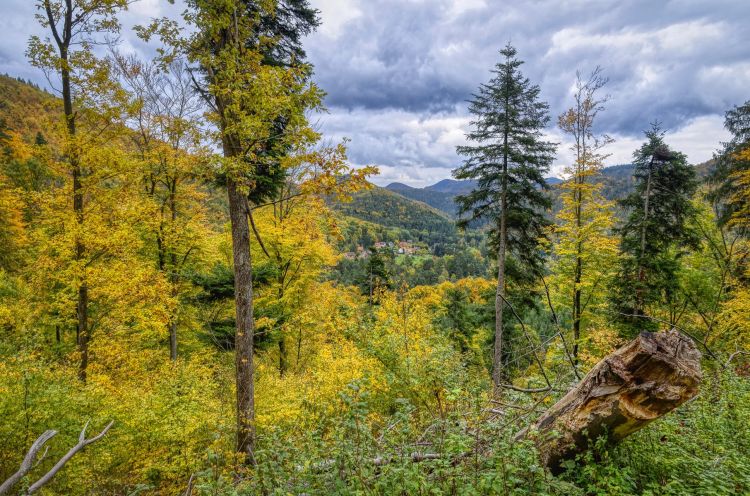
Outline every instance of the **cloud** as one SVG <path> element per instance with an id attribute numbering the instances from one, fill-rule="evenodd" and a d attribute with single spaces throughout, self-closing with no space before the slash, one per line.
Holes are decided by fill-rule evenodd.
<path id="1" fill-rule="evenodd" d="M 542 88 L 542 98 L 549 102 L 553 119 L 570 104 L 570 91 L 577 69 L 586 73 L 600 64 L 610 80 L 606 91 L 612 96 L 597 126 L 615 137 L 609 164 L 627 162 L 642 139 L 642 130 L 658 118 L 669 131 L 667 140 L 696 163 L 707 159 L 726 136 L 721 126 L 724 111 L 750 98 L 750 51 L 745 28 L 750 14 L 750 2 L 734 0 L 661 1 L 645 0 L 521 0 L 512 2 L 497 0 L 310 0 L 321 11 L 323 26 L 304 42 L 316 70 L 315 80 L 328 94 L 326 101 L 331 113 L 318 116 L 320 128 L 330 139 L 351 138 L 350 155 L 355 164 L 379 164 L 384 172 L 379 182 L 398 180 L 417 185 L 445 178 L 461 159 L 454 153 L 469 125 L 465 102 L 482 82 L 486 82 L 498 57 L 498 50 L 510 40 L 518 48 L 525 74 Z M 33 20 L 35 6 L 28 0 L 4 0 L 0 9 L 0 28 L 5 36 L 0 51 L 0 71 L 45 83 L 41 74 L 26 63 L 24 53 L 28 36 L 42 31 Z M 177 16 L 183 7 L 158 0 L 139 0 L 123 16 L 122 50 L 151 56 L 155 47 L 139 41 L 129 28 L 158 15 Z M 546 133 L 561 144 L 554 171 L 571 161 L 565 140 L 552 126 Z"/>
<path id="2" fill-rule="evenodd" d="M 349 144 L 349 156 L 353 163 L 360 165 L 375 165 L 401 168 L 408 172 L 409 177 L 418 178 L 427 174 L 435 177 L 440 169 L 448 171 L 459 163 L 455 153 L 455 147 L 464 141 L 464 130 L 468 128 L 469 121 L 468 117 L 462 116 L 455 110 L 439 113 L 418 113 L 400 109 L 390 109 L 381 111 L 374 114 L 366 109 L 334 109 L 331 113 L 320 117 L 319 126 L 326 130 L 325 135 L 335 141 L 356 136 Z M 417 174 L 417 169 L 425 171 Z"/>
<path id="3" fill-rule="evenodd" d="M 314 35 L 307 43 L 319 84 L 329 93 L 327 101 L 332 113 L 321 121 L 324 132 L 352 137 L 351 156 L 358 163 L 388 164 L 382 183 L 396 177 L 416 185 L 426 181 L 425 174 L 435 179 L 459 162 L 454 149 L 468 129 L 465 101 L 490 75 L 499 48 L 511 39 L 526 63 L 522 70 L 542 88 L 542 97 L 550 103 L 553 119 L 570 104 L 570 90 L 578 68 L 585 73 L 600 64 L 610 79 L 606 91 L 612 96 L 597 126 L 617 139 L 611 146 L 609 164 L 626 163 L 643 140 L 642 130 L 658 119 L 668 131 L 667 141 L 697 163 L 708 159 L 726 136 L 722 126 L 723 111 L 750 98 L 750 50 L 746 43 L 744 20 L 750 15 L 750 4 L 744 2 L 699 0 L 688 2 L 546 0 L 521 2 L 432 0 L 424 1 L 372 0 L 355 4 L 356 15 L 338 24 L 336 38 Z M 571 158 L 565 138 L 552 127 L 547 134 L 561 145 L 552 171 L 559 172 Z M 321 4 L 322 17 L 325 24 L 328 9 Z M 339 0 L 337 11 L 340 17 L 344 0 Z"/>

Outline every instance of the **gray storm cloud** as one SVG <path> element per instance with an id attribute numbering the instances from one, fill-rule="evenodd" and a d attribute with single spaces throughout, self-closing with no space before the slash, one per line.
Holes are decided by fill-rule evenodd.
<path id="1" fill-rule="evenodd" d="M 321 11 L 323 27 L 306 41 L 317 83 L 327 92 L 328 113 L 317 117 L 320 127 L 330 139 L 351 138 L 350 156 L 354 163 L 382 165 L 381 184 L 395 179 L 420 186 L 446 177 L 459 160 L 454 147 L 462 142 L 470 120 L 466 114 L 466 101 L 481 83 L 488 81 L 500 47 L 510 40 L 526 62 L 523 71 L 542 88 L 542 97 L 550 103 L 553 118 L 567 107 L 576 70 L 587 72 L 600 64 L 610 80 L 606 91 L 612 96 L 599 127 L 617 138 L 609 163 L 625 163 L 640 140 L 642 130 L 658 118 L 670 132 L 667 140 L 684 150 L 694 163 L 708 159 L 724 137 L 721 115 L 729 108 L 750 99 L 750 47 L 746 25 L 750 12 L 750 2 L 743 0 L 614 1 L 552 0 L 499 1 L 487 0 L 311 0 Z M 29 36 L 40 31 L 33 18 L 36 9 L 30 0 L 5 0 L 0 7 L 0 27 L 5 37 L 0 52 L 0 71 L 46 84 L 42 75 L 25 63 L 24 51 Z M 149 56 L 154 50 L 136 38 L 129 28 L 154 16 L 179 13 L 181 7 L 162 0 L 142 0 L 134 4 L 124 20 L 123 48 Z M 551 126 L 549 136 L 562 142 L 557 162 L 558 171 L 570 158 L 564 138 Z"/>

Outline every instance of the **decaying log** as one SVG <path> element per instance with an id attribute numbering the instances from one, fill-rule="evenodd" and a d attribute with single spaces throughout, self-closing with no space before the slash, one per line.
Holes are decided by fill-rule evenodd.
<path id="1" fill-rule="evenodd" d="M 660 333 L 643 332 L 635 339 L 603 359 L 570 391 L 544 414 L 530 429 L 538 447 L 542 462 L 554 472 L 560 471 L 560 463 L 587 449 L 589 441 L 605 435 L 610 442 L 615 443 L 676 408 L 697 394 L 701 378 L 700 359 L 701 355 L 691 340 L 673 330 Z"/>

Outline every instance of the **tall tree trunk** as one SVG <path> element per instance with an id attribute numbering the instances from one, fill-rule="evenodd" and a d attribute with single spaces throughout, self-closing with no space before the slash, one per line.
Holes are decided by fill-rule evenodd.
<path id="1" fill-rule="evenodd" d="M 247 193 L 230 173 L 227 178 L 227 193 L 232 237 L 236 323 L 235 346 L 236 417 L 237 427 L 236 451 L 242 454 L 244 464 L 254 464 L 255 429 L 254 380 L 254 327 L 253 304 L 252 267 L 250 244 L 249 207 Z M 227 132 L 227 127 L 234 123 L 234 119 L 227 107 L 228 102 L 222 95 L 214 95 L 214 102 L 221 120 L 220 125 L 223 153 L 226 158 L 242 159 L 242 147 L 237 136 Z M 219 40 L 213 50 L 218 52 L 231 47 L 238 50 L 242 43 L 235 37 L 237 33 L 230 28 L 223 28 L 219 34 Z M 236 10 L 232 15 L 237 16 Z"/>
<path id="2" fill-rule="evenodd" d="M 581 236 L 582 224 L 582 215 L 583 185 L 585 181 L 586 153 L 586 147 L 585 143 L 586 129 L 582 128 L 584 124 L 579 124 L 579 133 L 580 137 L 577 141 L 577 153 L 578 157 L 577 170 L 577 176 L 574 180 L 576 184 L 576 189 L 574 192 L 574 196 L 576 203 L 575 213 L 576 217 L 576 265 L 574 275 L 573 318 L 573 353 L 574 365 L 578 365 L 579 345 L 581 334 L 581 291 L 583 243 Z M 579 104 L 578 110 L 579 122 L 582 111 Z"/>
<path id="3" fill-rule="evenodd" d="M 645 255 L 647 223 L 648 223 L 651 182 L 654 159 L 653 156 L 649 163 L 647 180 L 644 203 L 644 212 L 641 230 L 640 255 L 638 262 L 638 285 L 636 293 L 636 308 L 634 313 L 637 315 L 645 315 L 643 297 L 643 282 L 645 279 L 645 268 L 643 264 Z"/>
<path id="4" fill-rule="evenodd" d="M 236 181 L 230 178 L 227 182 L 227 186 L 232 236 L 236 317 L 235 351 L 236 355 L 237 451 L 243 455 L 246 463 L 254 463 L 255 422 L 254 393 L 254 370 L 253 363 L 254 331 L 252 273 L 249 226 L 248 217 L 249 213 L 247 196 L 238 187 Z"/>
<path id="5" fill-rule="evenodd" d="M 503 169 L 501 188 L 501 206 L 499 242 L 498 245 L 498 272 L 495 302 L 495 337 L 493 363 L 493 381 L 495 392 L 499 391 L 502 383 L 503 375 L 503 361 L 502 357 L 503 349 L 503 317 L 505 294 L 505 271 L 507 244 L 507 180 L 508 158 L 508 139 L 509 131 L 506 126 L 504 134 L 504 146 Z"/>
<path id="6" fill-rule="evenodd" d="M 81 237 L 84 221 L 84 195 L 82 181 L 83 174 L 78 155 L 77 144 L 75 143 L 76 129 L 75 115 L 73 107 L 67 46 L 60 46 L 61 63 L 61 74 L 63 105 L 67 131 L 70 142 L 68 150 L 68 156 L 73 182 L 73 208 L 78 228 L 75 239 L 74 259 L 79 268 L 76 309 L 77 326 L 76 327 L 77 345 L 80 356 L 78 377 L 81 381 L 86 381 L 89 356 L 90 329 L 88 323 L 88 289 L 83 261 L 85 256 L 85 245 Z M 68 32 L 69 15 L 65 17 L 65 32 Z"/>
<path id="7" fill-rule="evenodd" d="M 493 363 L 493 381 L 496 391 L 500 390 L 503 376 L 503 365 L 502 361 L 503 345 L 503 318 L 505 291 L 505 265 L 506 251 L 505 232 L 506 228 L 505 223 L 505 215 L 503 214 L 501 221 L 500 232 L 501 230 L 498 252 L 498 271 L 495 304 L 495 337 Z"/>
<path id="8" fill-rule="evenodd" d="M 170 360 L 176 361 L 178 352 L 177 341 L 177 323 L 179 308 L 179 295 L 178 286 L 179 280 L 178 271 L 179 271 L 177 254 L 173 245 L 168 248 L 171 269 L 169 277 L 172 295 L 177 302 L 177 307 L 172 313 L 169 324 L 170 350 Z M 176 196 L 177 180 L 175 177 L 170 180 L 169 204 L 171 225 L 171 231 L 175 227 L 177 216 Z"/>

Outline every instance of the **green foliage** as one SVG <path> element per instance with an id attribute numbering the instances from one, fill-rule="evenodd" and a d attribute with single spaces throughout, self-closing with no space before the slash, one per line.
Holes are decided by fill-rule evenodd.
<path id="1" fill-rule="evenodd" d="M 741 153 L 750 147 L 750 100 L 726 112 L 724 126 L 731 134 L 731 139 L 724 146 L 716 158 L 716 164 L 710 175 L 710 180 L 714 186 L 711 192 L 710 196 L 713 201 L 721 205 L 719 219 L 722 224 L 726 224 L 736 212 L 741 211 L 746 207 L 744 199 L 737 196 L 738 190 L 744 187 L 739 180 L 739 173 L 750 169 L 749 155 Z"/>
<path id="2" fill-rule="evenodd" d="M 615 494 L 680 495 L 723 495 L 746 494 L 750 491 L 750 462 L 750 440 L 746 435 L 746 423 L 750 417 L 750 381 L 730 371 L 709 370 L 699 397 L 626 440 L 619 446 L 613 449 L 600 440 L 592 451 L 582 455 L 577 463 L 569 463 L 565 478 L 579 486 L 588 494 L 605 495 Z"/>
<path id="3" fill-rule="evenodd" d="M 630 330 L 630 334 L 645 326 L 655 325 L 631 316 L 652 313 L 661 305 L 674 306 L 678 298 L 677 275 L 680 268 L 680 259 L 688 250 L 697 246 L 699 237 L 690 224 L 697 213 L 691 201 L 697 187 L 694 168 L 689 165 L 684 154 L 671 151 L 664 142 L 664 132 L 655 123 L 651 129 L 645 132 L 647 140 L 634 154 L 636 187 L 634 192 L 620 202 L 629 214 L 624 224 L 618 231 L 621 237 L 621 266 L 618 278 L 621 282 L 614 290 L 614 301 L 618 317 Z"/>
<path id="4" fill-rule="evenodd" d="M 544 178 L 554 147 L 541 139 L 548 113 L 537 88 L 521 75 L 513 47 L 508 46 L 491 82 L 481 87 L 470 108 L 476 119 L 458 176 L 475 182 L 444 182 L 420 193 L 401 188 L 402 193 L 441 207 L 444 212 L 379 188 L 360 193 L 372 168 L 349 167 L 343 146 L 310 151 L 320 136 L 307 125 L 307 111 L 321 107 L 322 93 L 313 84 L 300 40 L 320 23 L 307 0 L 188 0 L 185 18 L 196 30 L 166 21 L 139 30 L 145 37 L 157 33 L 169 42 L 155 62 L 95 58 L 91 47 L 120 28 L 115 14 L 129 3 L 122 0 L 51 2 L 53 21 L 70 5 L 91 10 L 74 18 L 82 40 L 70 54 L 76 135 L 60 120 L 61 101 L 22 82 L 0 75 L 0 482 L 16 471 L 32 441 L 48 428 L 58 430 L 46 456 L 15 489 L 21 492 L 69 450 L 87 421 L 92 435 L 113 419 L 114 427 L 100 441 L 73 457 L 42 492 L 49 495 L 134 494 L 252 495 L 256 494 L 605 495 L 750 494 L 750 380 L 750 298 L 747 235 L 748 104 L 728 112 L 727 127 L 734 136 L 719 158 L 711 189 L 696 192 L 695 172 L 682 155 L 665 149 L 660 130 L 649 131 L 631 166 L 614 167 L 589 183 L 610 197 L 635 189 L 624 201 L 620 279 L 610 277 L 610 211 L 602 205 L 590 219 L 595 228 L 552 239 L 555 261 L 543 260 L 538 236 L 549 221 Z M 576 318 L 566 306 L 577 284 L 586 296 L 586 331 L 581 337 L 581 373 L 620 344 L 601 294 L 613 290 L 619 303 L 689 331 L 706 351 L 701 395 L 613 447 L 603 437 L 556 477 L 541 466 L 533 442 L 517 438 L 574 380 L 563 342 Z M 225 194 L 215 187 L 221 181 L 237 184 L 241 220 L 251 205 L 256 236 L 246 247 L 253 260 L 254 347 L 237 356 L 234 268 Z M 496 282 L 487 276 L 497 252 L 488 248 L 486 226 L 497 237 L 500 217 L 507 219 L 509 256 L 503 255 L 507 308 L 501 319 L 505 344 L 499 357 L 506 381 L 518 387 L 542 387 L 545 370 L 555 382 L 537 392 L 490 391 Z M 238 379 L 248 381 L 247 362 L 253 362 L 255 448 L 250 465 L 236 450 Z M 86 381 L 77 374 L 82 351 L 76 332 L 76 292 L 85 278 L 90 310 Z M 583 240 L 593 245 L 590 276 L 564 285 L 554 280 L 576 264 L 561 265 Z M 34 64 L 52 71 L 62 68 L 52 40 L 32 38 L 29 53 Z M 446 205 L 458 193 L 463 214 L 489 222 L 458 231 Z M 207 132 L 190 86 L 200 82 L 215 107 Z M 73 176 L 81 172 L 85 210 L 71 212 Z M 582 200 L 563 200 L 558 235 Z M 190 79 L 171 50 L 186 53 L 198 69 Z M 224 158 L 201 146 L 212 139 L 227 147 Z M 179 333 L 179 352 L 170 358 L 165 344 Z M 193 110 L 177 114 L 166 107 L 176 102 Z M 76 239 L 85 241 L 84 256 L 75 255 Z M 354 193 L 352 204 L 337 201 Z"/>
<path id="5" fill-rule="evenodd" d="M 469 110 L 473 117 L 472 130 L 466 138 L 475 144 L 457 147 L 457 152 L 465 157 L 465 163 L 452 173 L 456 179 L 474 179 L 478 182 L 470 193 L 456 197 L 462 219 L 459 224 L 466 225 L 470 220 L 488 219 L 494 244 L 507 243 L 508 251 L 524 262 L 532 269 L 538 269 L 541 263 L 541 254 L 538 243 L 548 222 L 543 212 L 552 206 L 545 192 L 547 185 L 544 177 L 554 157 L 555 145 L 543 140 L 541 132 L 549 121 L 548 105 L 539 100 L 540 88 L 529 81 L 518 69 L 524 63 L 516 57 L 516 50 L 508 44 L 501 52 L 503 59 L 493 70 L 495 77 L 488 83 L 482 85 L 470 103 Z M 507 233 L 501 233 L 501 223 L 507 229 Z"/>

